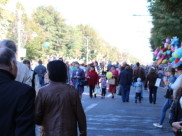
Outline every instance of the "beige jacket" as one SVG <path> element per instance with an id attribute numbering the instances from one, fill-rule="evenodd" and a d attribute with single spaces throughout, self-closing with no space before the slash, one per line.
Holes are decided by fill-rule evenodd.
<path id="1" fill-rule="evenodd" d="M 15 80 L 20 82 L 23 83 L 24 83 L 30 86 L 32 85 L 31 80 L 31 74 L 29 69 L 26 65 L 22 63 L 17 61 L 17 68 L 18 66 L 17 76 Z"/>
<path id="2" fill-rule="evenodd" d="M 34 80 L 35 88 L 34 88 L 36 92 L 36 95 L 41 87 L 37 73 L 34 78 Z M 31 85 L 32 87 L 33 74 L 35 73 L 31 70 L 30 69 L 31 79 Z"/>

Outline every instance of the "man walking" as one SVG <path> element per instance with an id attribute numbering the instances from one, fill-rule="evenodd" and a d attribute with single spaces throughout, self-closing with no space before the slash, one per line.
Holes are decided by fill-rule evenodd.
<path id="1" fill-rule="evenodd" d="M 14 52 L 11 50 L 7 48 L 0 48 L 0 100 L 0 135 L 3 136 L 35 136 L 34 114 L 34 108 L 35 90 L 29 86 L 19 82 L 15 81 L 14 81 L 16 77 L 17 73 L 17 63 Z"/>
<path id="2" fill-rule="evenodd" d="M 23 83 L 24 83 L 30 86 L 32 85 L 31 78 L 31 74 L 27 66 L 21 62 L 17 61 L 17 66 L 18 70 L 17 71 L 17 75 L 15 80 L 20 82 Z M 0 48 L 7 48 L 11 50 L 16 54 L 17 52 L 17 47 L 14 41 L 10 40 L 2 40 L 0 43 Z"/>
<path id="3" fill-rule="evenodd" d="M 42 65 L 42 61 L 40 59 L 38 62 L 39 65 L 36 67 L 35 67 L 34 71 L 38 74 L 40 85 L 43 86 L 44 84 L 44 77 L 46 73 L 46 67 Z"/>
<path id="4" fill-rule="evenodd" d="M 146 78 L 145 71 L 142 67 L 141 67 L 139 62 L 137 62 L 136 65 L 136 67 L 133 72 L 133 82 L 136 83 L 137 82 L 137 78 L 140 78 L 142 83 L 143 83 L 142 87 L 142 91 L 141 94 L 143 98 L 144 83 Z"/>

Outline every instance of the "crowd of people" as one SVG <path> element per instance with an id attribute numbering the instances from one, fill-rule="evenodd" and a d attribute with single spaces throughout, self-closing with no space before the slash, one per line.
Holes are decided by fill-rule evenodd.
<path id="1" fill-rule="evenodd" d="M 159 122 L 152 124 L 156 127 L 162 128 L 166 114 L 166 110 L 170 109 L 170 117 L 169 121 L 176 136 L 182 136 L 182 68 L 182 64 L 175 69 L 170 67 L 156 66 L 141 66 L 139 62 L 134 65 L 130 65 L 125 62 L 120 64 L 118 63 L 114 64 L 94 61 L 94 62 L 87 65 L 76 62 L 69 63 L 62 58 L 61 58 L 48 62 L 47 66 L 44 66 L 41 60 L 38 61 L 38 65 L 33 69 L 30 60 L 25 59 L 21 62 L 16 60 L 16 56 L 17 48 L 15 43 L 10 40 L 4 40 L 0 42 L 0 101 L 1 99 L 0 108 L 0 134 L 3 136 L 40 136 L 40 134 L 44 136 L 62 135 L 67 136 L 78 135 L 77 128 L 78 126 L 80 136 L 87 136 L 87 128 L 86 117 L 81 103 L 82 95 L 88 85 L 90 99 L 97 98 L 98 93 L 103 100 L 107 92 L 111 93 L 111 98 L 114 99 L 117 92 L 121 97 L 121 102 L 126 103 L 130 102 L 130 90 L 133 85 L 135 92 L 135 96 L 134 103 L 141 103 L 143 98 L 143 92 L 148 89 L 149 93 L 149 104 L 156 104 L 157 92 L 158 87 L 161 87 L 166 90 L 166 96 L 165 94 L 166 101 L 163 106 Z M 160 86 L 155 85 L 158 79 L 160 79 Z M 112 74 L 111 78 L 106 77 L 108 72 Z M 100 90 L 99 93 L 95 90 Z"/>

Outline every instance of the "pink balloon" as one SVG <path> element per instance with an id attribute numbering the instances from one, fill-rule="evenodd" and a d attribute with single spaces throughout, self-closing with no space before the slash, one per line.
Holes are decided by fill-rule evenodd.
<path id="1" fill-rule="evenodd" d="M 168 43 L 165 43 L 164 46 L 164 48 L 167 48 L 168 47 Z"/>
<path id="2" fill-rule="evenodd" d="M 164 51 L 159 51 L 157 55 L 157 56 L 161 57 L 163 52 Z"/>
<path id="3" fill-rule="evenodd" d="M 170 39 L 168 37 L 166 40 L 166 44 L 167 42 L 169 45 Z"/>
<path id="4" fill-rule="evenodd" d="M 174 51 L 175 51 L 175 47 L 173 46 L 171 46 L 171 50 Z"/>
<path id="5" fill-rule="evenodd" d="M 154 53 L 155 56 L 157 56 L 158 52 L 158 50 L 155 50 Z"/>
<path id="6" fill-rule="evenodd" d="M 162 57 L 160 58 L 164 59 L 166 57 L 162 55 Z"/>

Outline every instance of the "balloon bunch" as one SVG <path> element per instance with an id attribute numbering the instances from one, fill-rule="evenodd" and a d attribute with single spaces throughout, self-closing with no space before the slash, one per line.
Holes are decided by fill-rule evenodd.
<path id="1" fill-rule="evenodd" d="M 180 48 L 180 44 L 179 40 L 180 41 L 178 37 L 174 37 L 171 39 L 167 38 L 165 42 L 163 47 L 159 48 L 157 48 L 154 52 L 153 57 L 153 61 L 156 61 L 157 63 L 157 65 L 164 64 L 169 64 L 167 63 L 174 65 L 178 63 L 182 57 L 182 48 Z"/>

